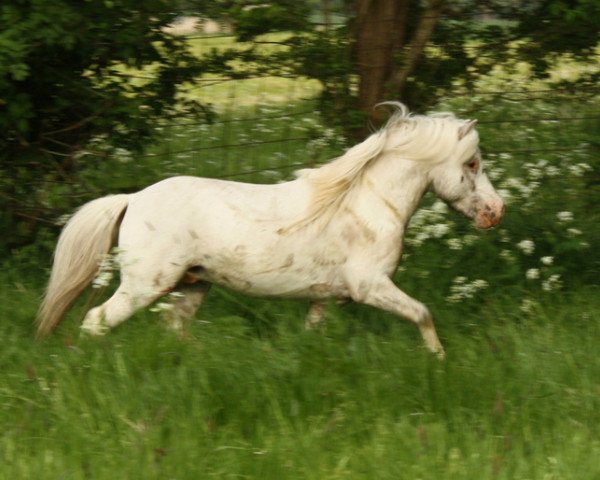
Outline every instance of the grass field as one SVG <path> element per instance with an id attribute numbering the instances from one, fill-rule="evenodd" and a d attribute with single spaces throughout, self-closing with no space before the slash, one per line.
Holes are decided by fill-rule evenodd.
<path id="1" fill-rule="evenodd" d="M 216 289 L 184 341 L 164 329 L 153 312 L 140 314 L 117 331 L 99 340 L 79 339 L 77 319 L 83 312 L 79 307 L 58 334 L 42 344 L 31 341 L 31 324 L 39 291 L 3 278 L 1 303 L 9 314 L 0 326 L 4 346 L 0 354 L 3 380 L 0 389 L 0 470 L 3 478 L 72 479 L 154 478 L 177 479 L 217 478 L 380 479 L 592 479 L 600 477 L 600 360 L 598 356 L 600 296 L 597 288 L 552 297 L 534 312 L 524 315 L 509 291 L 494 295 L 468 312 L 431 302 L 426 293 L 421 294 L 437 315 L 439 332 L 449 357 L 441 363 L 423 349 L 414 327 L 367 308 L 331 306 L 326 329 L 309 333 L 302 330 L 303 303 L 249 299 Z"/>
<path id="2" fill-rule="evenodd" d="M 0 271 L 0 479 L 345 479 L 592 480 L 600 478 L 600 286 L 599 227 L 597 173 L 598 98 L 555 96 L 528 100 L 524 111 L 522 97 L 492 102 L 483 97 L 456 100 L 441 106 L 478 119 L 487 170 L 508 201 L 507 217 L 500 229 L 476 233 L 468 223 L 427 198 L 407 240 L 407 254 L 396 279 L 403 289 L 429 305 L 448 356 L 442 363 L 424 350 L 416 328 L 387 314 L 356 305 L 329 305 L 327 327 L 316 331 L 303 331 L 304 302 L 252 299 L 215 287 L 183 340 L 164 328 L 157 313 L 145 311 L 102 339 L 80 338 L 78 328 L 88 302 L 85 295 L 53 336 L 43 342 L 34 342 L 32 324 L 47 273 L 30 249 L 14 253 Z M 273 183 L 288 178 L 296 167 L 315 164 L 342 151 L 342 140 L 320 124 L 310 101 L 265 106 L 264 96 L 223 108 L 217 124 L 164 125 L 164 142 L 150 148 L 145 157 L 116 159 L 81 174 L 88 194 L 127 191 L 174 174 L 199 174 Z"/>

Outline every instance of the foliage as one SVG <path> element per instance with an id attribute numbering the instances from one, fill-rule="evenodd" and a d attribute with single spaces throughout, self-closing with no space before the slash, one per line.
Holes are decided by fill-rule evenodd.
<path id="1" fill-rule="evenodd" d="M 548 54 L 572 53 L 580 58 L 593 60 L 595 48 L 600 40 L 600 33 L 598 29 L 598 21 L 600 17 L 600 4 L 594 0 L 579 0 L 575 1 L 555 0 L 538 0 L 522 6 L 520 10 L 513 6 L 509 11 L 510 15 L 519 15 L 519 23 L 515 27 L 516 34 L 529 40 L 527 44 L 522 47 L 522 54 L 529 60 L 534 62 L 536 73 L 543 75 L 547 73 L 552 59 Z"/>
<path id="2" fill-rule="evenodd" d="M 185 43 L 164 33 L 161 29 L 174 18 L 166 0 L 133 1 L 127 0 L 88 2 L 65 0 L 50 2 L 25 0 L 16 2 L 3 2 L 0 9 L 0 181 L 2 218 L 0 228 L 18 228 L 10 240 L 4 237 L 1 244 L 4 249 L 31 239 L 32 230 L 39 228 L 39 217 L 51 219 L 54 212 L 62 211 L 72 195 L 87 196 L 83 186 L 69 187 L 85 159 L 79 156 L 81 149 L 92 139 L 102 135 L 113 145 L 137 151 L 151 138 L 155 121 L 165 116 L 176 104 L 177 85 L 199 74 Z M 58 182 L 63 186 L 51 197 L 47 196 L 46 182 Z M 134 71 L 139 78 L 132 83 L 130 76 Z"/>
<path id="3" fill-rule="evenodd" d="M 299 2 L 295 0 L 285 0 L 270 4 L 266 4 L 262 3 L 246 9 L 238 8 L 233 14 L 236 20 L 236 33 L 240 41 L 244 41 L 249 40 L 267 31 L 291 31 L 304 29 L 310 12 L 309 7 L 305 2 Z"/>
<path id="4" fill-rule="evenodd" d="M 599 41 L 597 25 L 600 20 L 600 6 L 593 0 L 570 2 L 551 0 L 531 2 L 499 0 L 485 3 L 468 1 L 448 3 L 426 50 L 402 91 L 387 91 L 388 98 L 400 99 L 416 110 L 435 104 L 441 98 L 450 94 L 455 84 L 472 85 L 479 77 L 488 73 L 498 64 L 507 60 L 530 62 L 534 67 L 534 74 L 539 77 L 547 76 L 558 55 L 568 53 L 575 55 L 579 61 L 595 62 L 596 56 L 595 48 Z M 296 15 L 297 22 L 289 28 L 296 32 L 282 43 L 288 47 L 285 51 L 250 57 L 253 66 L 257 63 L 267 66 L 272 74 L 292 73 L 317 79 L 323 85 L 321 110 L 328 122 L 337 121 L 339 125 L 350 126 L 347 132 L 364 131 L 356 127 L 365 124 L 365 112 L 357 114 L 357 93 L 360 82 L 356 57 L 355 14 L 352 1 L 338 6 L 346 19 L 344 26 L 315 24 L 308 15 Z M 272 16 L 276 19 L 279 9 L 275 4 L 265 4 L 246 26 L 246 14 L 240 16 L 239 31 L 240 39 L 245 41 L 260 40 L 259 35 L 269 32 L 285 30 L 287 24 L 284 20 L 273 22 L 266 20 Z M 413 34 L 420 17 L 426 13 L 422 1 L 410 6 L 407 39 Z M 598 72 L 592 68 L 588 75 L 580 75 L 576 81 L 590 85 L 596 81 Z M 403 50 L 393 53 L 392 63 L 401 64 L 406 61 L 406 45 Z M 246 12 L 240 6 L 252 2 L 237 1 L 237 12 Z M 304 2 L 305 12 L 311 2 Z M 229 14 L 235 16 L 235 9 L 230 9 Z"/>

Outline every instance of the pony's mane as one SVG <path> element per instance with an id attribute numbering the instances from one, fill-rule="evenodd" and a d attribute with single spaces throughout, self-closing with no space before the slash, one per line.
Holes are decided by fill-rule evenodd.
<path id="1" fill-rule="evenodd" d="M 339 204 L 358 181 L 369 164 L 374 161 L 385 151 L 393 151 L 406 160 L 434 163 L 442 162 L 458 141 L 457 128 L 460 121 L 451 113 L 435 113 L 427 116 L 411 114 L 406 106 L 399 102 L 384 102 L 376 106 L 391 106 L 394 111 L 384 126 L 361 143 L 349 149 L 343 155 L 320 167 L 311 169 L 304 169 L 296 172 L 296 176 L 309 182 L 313 190 L 313 196 L 306 215 L 284 231 L 295 230 L 310 223 L 327 209 Z"/>

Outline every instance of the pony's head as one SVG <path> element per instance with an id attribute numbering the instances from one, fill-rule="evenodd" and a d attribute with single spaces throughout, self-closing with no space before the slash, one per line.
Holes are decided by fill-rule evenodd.
<path id="1" fill-rule="evenodd" d="M 455 127 L 449 131 L 449 135 L 455 135 L 453 146 L 441 162 L 434 164 L 429 173 L 430 177 L 430 188 L 443 200 L 456 210 L 475 221 L 475 225 L 479 228 L 486 229 L 496 226 L 503 217 L 505 208 L 504 203 L 492 185 L 484 171 L 479 146 L 479 137 L 475 129 L 476 121 L 465 121 L 452 118 Z"/>
<path id="2" fill-rule="evenodd" d="M 364 172 L 370 168 L 392 169 L 399 171 L 396 161 L 400 159 L 411 163 L 415 169 L 409 177 L 423 182 L 423 189 L 428 187 L 455 209 L 472 219 L 479 228 L 489 228 L 498 224 L 504 213 L 504 205 L 483 171 L 480 152 L 478 146 L 479 140 L 474 121 L 459 120 L 453 114 L 441 113 L 427 116 L 410 114 L 406 106 L 398 102 L 384 102 L 378 105 L 390 106 L 395 110 L 385 126 L 335 160 L 319 168 L 302 170 L 297 174 L 313 187 L 313 199 L 306 213 L 285 231 L 301 228 L 323 215 L 326 210 L 334 214 L 341 201 L 348 197 L 347 193 L 356 187 L 360 187 Z M 395 177 L 389 170 L 379 170 L 382 176 Z M 383 158 L 392 162 L 379 162 Z"/>

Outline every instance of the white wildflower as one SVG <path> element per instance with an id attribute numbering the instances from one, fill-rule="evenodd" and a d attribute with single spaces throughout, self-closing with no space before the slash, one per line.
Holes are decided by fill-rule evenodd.
<path id="1" fill-rule="evenodd" d="M 574 228 L 569 228 L 567 231 L 568 234 L 573 237 L 577 236 L 582 234 L 582 231 L 578 229 Z"/>
<path id="2" fill-rule="evenodd" d="M 497 190 L 497 191 L 500 196 L 505 204 L 507 205 L 511 203 L 514 197 L 513 196 L 509 190 L 501 188 Z"/>
<path id="3" fill-rule="evenodd" d="M 529 163 L 524 166 L 527 168 L 529 177 L 533 179 L 539 179 L 543 176 L 542 171 L 540 168 L 538 168 L 532 164 Z"/>
<path id="4" fill-rule="evenodd" d="M 560 211 L 562 212 L 558 212 L 556 216 L 557 216 L 558 220 L 562 222 L 569 222 L 573 220 L 573 213 L 569 211 Z"/>
<path id="5" fill-rule="evenodd" d="M 437 213 L 444 214 L 448 212 L 448 208 L 447 204 L 440 200 L 436 200 L 431 207 L 432 211 Z"/>
<path id="6" fill-rule="evenodd" d="M 113 271 L 117 268 L 115 254 L 113 251 L 108 253 L 100 256 L 98 266 L 99 267 L 98 272 L 92 282 L 92 288 L 96 289 L 105 287 L 109 285 L 113 277 Z"/>
<path id="7" fill-rule="evenodd" d="M 482 279 L 476 279 L 469 283 L 467 278 L 463 276 L 460 276 L 455 278 L 450 288 L 450 294 L 447 298 L 447 301 L 454 303 L 460 302 L 461 300 L 473 298 L 477 292 L 488 287 L 489 286 L 488 282 Z"/>
<path id="8" fill-rule="evenodd" d="M 133 160 L 133 157 L 132 152 L 126 149 L 119 147 L 117 147 L 114 151 L 114 155 L 117 160 L 122 163 L 127 163 Z"/>
<path id="9" fill-rule="evenodd" d="M 527 239 L 520 241 L 517 245 L 517 246 L 523 253 L 527 255 L 531 255 L 534 251 L 535 249 L 535 245 L 533 241 L 528 239 Z"/>
<path id="10" fill-rule="evenodd" d="M 113 277 L 112 271 L 100 271 L 93 280 L 92 284 L 92 288 L 97 289 L 107 287 L 110 283 Z"/>
<path id="11" fill-rule="evenodd" d="M 498 230 L 499 238 L 500 236 L 500 241 L 504 243 L 509 243 L 511 240 L 510 236 L 507 230 L 503 228 L 501 228 Z"/>
<path id="12" fill-rule="evenodd" d="M 504 172 L 502 169 L 495 167 L 493 168 L 488 168 L 487 170 L 487 174 L 490 180 L 494 181 L 498 180 L 503 176 Z"/>
<path id="13" fill-rule="evenodd" d="M 172 310 L 174 307 L 174 305 L 170 303 L 164 302 L 158 302 L 155 306 L 150 309 L 151 312 L 155 312 L 155 313 L 159 312 Z"/>
<path id="14" fill-rule="evenodd" d="M 325 128 L 323 131 L 323 137 L 331 141 L 335 139 L 337 135 L 337 133 L 335 129 L 329 128 Z"/>
<path id="15" fill-rule="evenodd" d="M 574 165 L 569 165 L 569 170 L 572 175 L 577 176 L 582 176 L 587 172 L 592 170 L 592 168 L 589 164 L 583 163 L 579 163 Z"/>
<path id="16" fill-rule="evenodd" d="M 528 314 L 533 312 L 533 310 L 537 307 L 537 303 L 530 299 L 526 298 L 521 302 L 520 309 L 521 311 Z"/>
<path id="17" fill-rule="evenodd" d="M 559 274 L 553 274 L 541 284 L 544 291 L 551 291 L 559 289 L 562 285 L 562 282 Z"/>
<path id="18" fill-rule="evenodd" d="M 531 280 L 538 279 L 540 275 L 540 273 L 539 269 L 535 268 L 531 268 L 527 270 L 525 275 L 527 279 Z"/>
<path id="19" fill-rule="evenodd" d="M 432 227 L 432 231 L 433 237 L 438 238 L 440 238 L 448 233 L 450 229 L 448 225 L 443 223 L 437 223 L 439 224 L 434 224 Z"/>
<path id="20" fill-rule="evenodd" d="M 463 237 L 463 243 L 468 246 L 471 245 L 472 245 L 478 241 L 480 237 L 477 236 L 472 234 L 468 234 Z"/>
<path id="21" fill-rule="evenodd" d="M 542 264 L 547 265 L 552 265 L 554 260 L 555 259 L 551 256 L 545 256 L 540 258 L 540 260 Z"/>
<path id="22" fill-rule="evenodd" d="M 461 250 L 462 248 L 462 243 L 460 239 L 458 238 L 451 238 L 447 240 L 448 247 L 452 250 Z"/>
<path id="23" fill-rule="evenodd" d="M 506 180 L 503 185 L 507 187 L 513 191 L 517 191 L 524 198 L 528 198 L 536 188 L 538 188 L 540 184 L 538 181 L 533 180 L 527 184 L 523 182 L 520 178 L 511 177 Z"/>
<path id="24" fill-rule="evenodd" d="M 519 178 L 511 177 L 506 180 L 505 184 L 510 188 L 514 189 L 515 190 L 521 190 L 525 188 L 525 183 Z"/>

